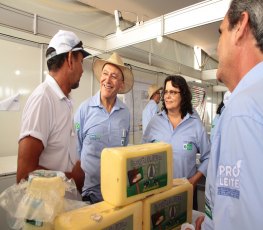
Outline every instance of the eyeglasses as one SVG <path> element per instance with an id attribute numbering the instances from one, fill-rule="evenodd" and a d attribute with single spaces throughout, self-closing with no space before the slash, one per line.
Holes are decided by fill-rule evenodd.
<path id="1" fill-rule="evenodd" d="M 164 96 L 168 95 L 168 94 L 173 97 L 178 94 L 180 94 L 180 91 L 168 90 L 170 91 L 166 90 L 164 92 Z"/>

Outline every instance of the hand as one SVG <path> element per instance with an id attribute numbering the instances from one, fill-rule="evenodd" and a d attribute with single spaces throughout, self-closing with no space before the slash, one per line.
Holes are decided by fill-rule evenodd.
<path id="1" fill-rule="evenodd" d="M 71 178 L 73 178 L 76 184 L 76 186 L 79 192 L 82 193 L 82 188 L 84 184 L 85 174 L 82 169 L 80 163 L 80 161 L 77 161 L 75 165 L 72 170 L 71 174 Z"/>
<path id="2" fill-rule="evenodd" d="M 201 172 L 197 171 L 196 174 L 195 174 L 190 178 L 188 179 L 191 184 L 193 185 L 193 189 L 195 189 L 198 182 L 202 177 L 203 175 Z"/>
<path id="3" fill-rule="evenodd" d="M 201 226 L 204 220 L 205 216 L 201 215 L 203 216 L 199 216 L 196 220 L 195 225 L 196 225 L 195 229 L 197 230 L 201 230 Z"/>

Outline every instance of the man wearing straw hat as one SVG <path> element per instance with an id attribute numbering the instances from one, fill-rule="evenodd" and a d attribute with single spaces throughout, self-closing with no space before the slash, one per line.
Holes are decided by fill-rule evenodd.
<path id="1" fill-rule="evenodd" d="M 117 53 L 113 53 L 108 60 L 98 59 L 94 62 L 93 67 L 94 74 L 100 83 L 100 91 L 95 95 L 81 104 L 75 115 L 75 124 L 78 140 L 78 151 L 81 157 L 81 166 L 85 173 L 85 179 L 84 186 L 82 190 L 82 194 L 83 200 L 93 204 L 103 200 L 100 189 L 100 163 L 101 151 L 106 147 L 126 146 L 128 144 L 130 125 L 130 116 L 128 108 L 121 100 L 117 98 L 117 94 L 124 94 L 128 92 L 132 89 L 134 81 L 132 71 L 126 66 L 124 64 L 121 58 Z"/>
<path id="2" fill-rule="evenodd" d="M 143 133 L 144 133 L 147 126 L 152 117 L 157 113 L 159 109 L 158 104 L 160 102 L 161 94 L 162 87 L 158 87 L 158 86 L 154 84 L 155 85 L 151 85 L 148 90 L 148 99 L 149 101 L 143 111 L 142 116 L 142 123 Z"/>

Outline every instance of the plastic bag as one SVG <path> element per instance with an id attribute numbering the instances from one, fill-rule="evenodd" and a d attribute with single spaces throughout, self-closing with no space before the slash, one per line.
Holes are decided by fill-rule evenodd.
<path id="1" fill-rule="evenodd" d="M 56 171 L 44 170 L 36 170 L 29 175 L 29 181 L 23 180 L 18 184 L 12 185 L 0 194 L 0 206 L 7 211 L 9 220 L 10 227 L 14 229 L 34 229 L 34 225 L 38 229 L 52 229 L 53 222 L 56 216 L 64 212 L 86 206 L 84 202 L 78 200 L 79 196 L 74 180 L 67 178 L 64 173 Z"/>

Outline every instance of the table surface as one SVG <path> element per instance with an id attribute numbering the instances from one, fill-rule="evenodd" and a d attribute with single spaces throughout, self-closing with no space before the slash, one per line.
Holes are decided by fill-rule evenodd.
<path id="1" fill-rule="evenodd" d="M 0 157 L 0 176 L 5 175 L 7 175 L 16 173 L 17 167 L 17 156 L 7 156 L 3 157 Z"/>

